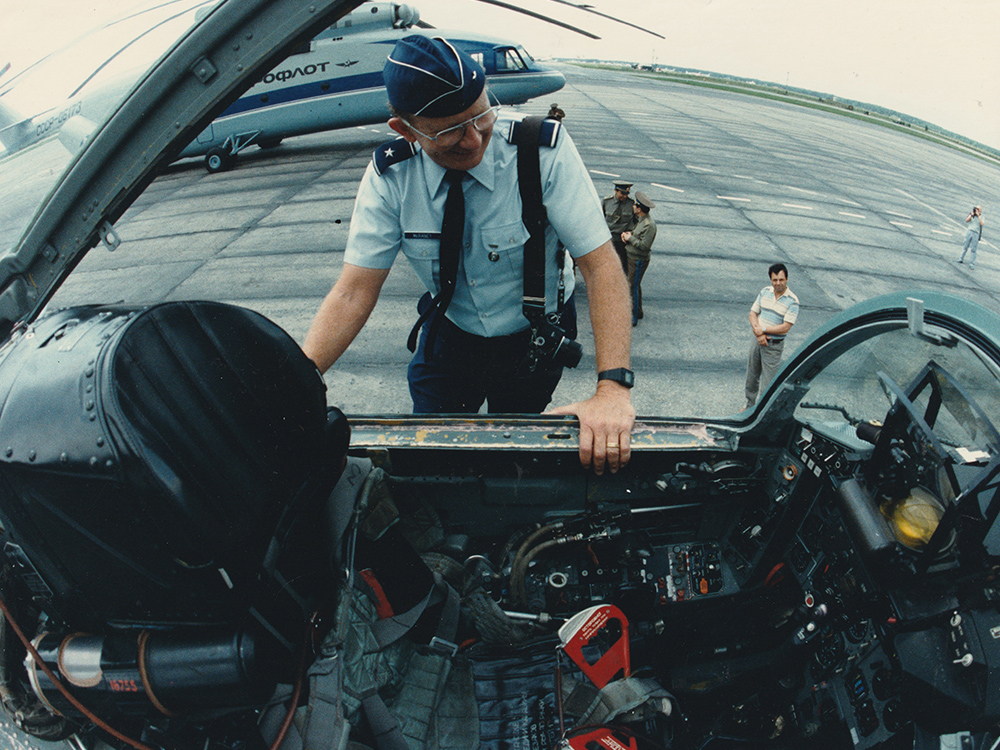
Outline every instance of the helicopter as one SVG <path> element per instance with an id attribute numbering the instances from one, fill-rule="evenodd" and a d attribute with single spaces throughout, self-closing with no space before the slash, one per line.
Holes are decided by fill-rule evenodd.
<path id="1" fill-rule="evenodd" d="M 381 73 L 387 54 L 397 40 L 409 34 L 447 35 L 454 44 L 475 58 L 486 71 L 491 91 L 499 104 L 513 105 L 560 90 L 566 82 L 563 74 L 540 64 L 517 42 L 465 31 L 445 31 L 421 27 L 417 8 L 390 2 L 367 2 L 298 47 L 207 126 L 178 154 L 178 158 L 203 156 L 206 169 L 212 173 L 232 168 L 239 153 L 252 146 L 268 149 L 278 146 L 284 138 L 386 121 L 387 101 Z M 126 73 L 100 85 L 90 85 L 89 79 L 76 86 L 69 97 L 59 105 L 28 117 L 0 97 L 0 142 L 8 155 L 56 135 L 67 149 L 74 151 L 98 128 L 99 116 L 109 102 L 119 99 L 126 91 L 131 79 Z M 108 55 L 109 62 L 128 55 L 127 46 Z M 212 75 L 209 67 L 195 73 L 201 76 Z"/>
<path id="2" fill-rule="evenodd" d="M 419 28 L 419 12 L 411 6 L 392 3 L 365 3 L 300 47 L 222 113 L 187 146 L 179 157 L 204 156 L 207 171 L 217 172 L 231 167 L 238 153 L 253 145 L 266 149 L 275 148 L 284 138 L 339 128 L 381 123 L 387 119 L 387 98 L 381 72 L 389 51 L 400 38 L 415 33 L 445 37 L 480 63 L 486 73 L 490 89 L 499 104 L 513 105 L 560 90 L 566 82 L 562 73 L 538 64 L 522 46 L 507 40 L 469 32 Z"/>

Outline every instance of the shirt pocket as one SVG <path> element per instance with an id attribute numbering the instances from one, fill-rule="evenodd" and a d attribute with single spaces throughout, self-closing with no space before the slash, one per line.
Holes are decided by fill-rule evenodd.
<path id="1" fill-rule="evenodd" d="M 440 287 L 440 236 L 434 233 L 427 233 L 412 237 L 404 237 L 401 247 L 401 251 L 413 268 L 419 279 L 429 288 Z"/>
<path id="2" fill-rule="evenodd" d="M 480 232 L 479 252 L 483 254 L 484 261 L 491 276 L 521 278 L 523 274 L 523 247 L 530 235 L 521 221 L 499 225 L 483 226 Z"/>

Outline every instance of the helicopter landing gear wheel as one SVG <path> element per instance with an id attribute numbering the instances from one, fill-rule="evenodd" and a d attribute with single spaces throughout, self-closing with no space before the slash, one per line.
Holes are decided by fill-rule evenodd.
<path id="1" fill-rule="evenodd" d="M 235 160 L 235 156 L 226 149 L 216 147 L 211 149 L 206 153 L 205 160 L 205 168 L 210 173 L 215 173 L 227 170 L 231 168 Z"/>

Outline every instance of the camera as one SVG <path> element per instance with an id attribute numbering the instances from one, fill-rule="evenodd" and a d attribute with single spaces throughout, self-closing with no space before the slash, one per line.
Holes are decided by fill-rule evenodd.
<path id="1" fill-rule="evenodd" d="M 540 320 L 537 326 L 532 328 L 528 356 L 529 368 L 533 371 L 542 358 L 550 358 L 558 365 L 564 367 L 575 368 L 582 358 L 583 348 L 580 343 L 566 336 L 565 331 L 557 324 L 558 314 L 549 314 Z"/>

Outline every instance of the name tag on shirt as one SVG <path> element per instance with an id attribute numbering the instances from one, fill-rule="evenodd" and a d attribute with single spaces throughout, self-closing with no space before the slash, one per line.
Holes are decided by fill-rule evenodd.
<path id="1" fill-rule="evenodd" d="M 440 240 L 441 236 L 441 232 L 404 232 L 403 235 L 404 239 L 431 239 Z"/>

